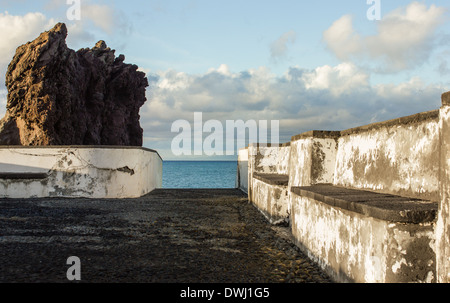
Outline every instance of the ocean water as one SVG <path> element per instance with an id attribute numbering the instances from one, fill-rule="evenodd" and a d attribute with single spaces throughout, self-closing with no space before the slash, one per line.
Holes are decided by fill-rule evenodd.
<path id="1" fill-rule="evenodd" d="M 237 161 L 163 161 L 163 188 L 236 188 Z"/>

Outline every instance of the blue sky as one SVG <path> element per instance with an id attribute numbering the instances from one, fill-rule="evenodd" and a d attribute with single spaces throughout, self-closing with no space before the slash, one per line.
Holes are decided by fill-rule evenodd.
<path id="1" fill-rule="evenodd" d="M 313 129 L 338 130 L 435 109 L 440 106 L 440 95 L 450 89 L 450 34 L 448 1 L 393 1 L 381 0 L 381 21 L 369 21 L 366 14 L 371 5 L 365 0 L 274 1 L 156 0 L 152 1 L 136 0 L 122 1 L 82 0 L 81 20 L 67 20 L 66 12 L 69 7 L 65 0 L 0 0 L 0 80 L 3 84 L 7 66 L 18 46 L 35 38 L 40 32 L 50 29 L 57 22 L 65 22 L 69 28 L 68 46 L 74 49 L 94 46 L 98 40 L 103 40 L 119 54 L 125 54 L 127 63 L 134 63 L 146 72 L 151 84 L 147 91 L 147 103 L 141 108 L 141 124 L 144 129 L 144 146 L 158 150 L 164 159 L 182 159 L 171 155 L 171 141 L 177 134 L 171 132 L 171 126 L 178 118 L 193 122 L 194 112 L 203 112 L 203 120 L 280 120 L 280 141 L 288 141 L 290 136 Z M 0 115 L 5 113 L 6 95 L 4 86 L 0 86 Z"/>

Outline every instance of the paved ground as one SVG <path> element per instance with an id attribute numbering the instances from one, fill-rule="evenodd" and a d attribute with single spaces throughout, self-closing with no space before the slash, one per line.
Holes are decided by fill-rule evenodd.
<path id="1" fill-rule="evenodd" d="M 50 199 L 0 200 L 0 282 L 67 282 L 66 273 L 69 267 L 66 263 L 68 256 L 78 256 L 81 261 L 81 282 L 183 282 L 191 283 L 206 282 L 221 283 L 331 282 L 322 271 L 297 249 L 290 239 L 289 228 L 271 226 L 239 190 L 175 190 L 159 189 L 144 197 L 136 199 L 100 200 L 76 199 Z"/>

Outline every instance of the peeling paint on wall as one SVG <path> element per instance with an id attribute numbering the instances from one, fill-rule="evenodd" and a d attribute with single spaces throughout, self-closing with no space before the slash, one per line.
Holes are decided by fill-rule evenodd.
<path id="1" fill-rule="evenodd" d="M 439 126 L 441 143 L 440 141 L 440 194 L 441 194 L 439 206 L 439 210 L 436 231 L 436 241 L 437 276 L 437 280 L 442 283 L 450 283 L 450 199 L 450 94 L 448 93 L 442 96 L 442 101 L 443 105 L 440 110 L 440 122 Z"/>
<path id="2" fill-rule="evenodd" d="M 312 259 L 338 281 L 347 282 L 423 282 L 450 281 L 450 189 L 450 92 L 447 104 L 439 111 L 432 111 L 373 124 L 339 132 L 313 131 L 292 137 L 289 148 L 289 156 L 272 146 L 268 153 L 254 153 L 258 146 L 249 147 L 248 178 L 249 198 L 269 219 L 280 211 L 287 214 L 297 245 Z M 330 197 L 323 193 L 299 191 L 297 187 L 330 182 L 336 188 L 365 189 L 381 193 L 381 199 L 367 204 L 363 201 L 343 207 L 342 199 Z M 419 221 L 411 217 L 420 203 L 431 205 L 432 209 L 424 215 L 436 214 L 436 201 L 440 201 L 437 222 L 434 215 L 427 221 Z M 288 174 L 287 194 L 283 194 L 285 187 L 277 187 L 277 183 L 266 182 L 257 173 Z M 401 219 L 408 218 L 413 221 L 397 221 L 378 215 L 399 213 Z M 368 198 L 357 190 L 349 201 Z M 401 209 L 400 201 L 415 203 L 412 209 Z M 277 201 L 284 201 L 287 196 L 287 208 L 281 208 Z M 384 197 L 392 197 L 392 204 L 384 205 Z M 368 207 L 372 203 L 374 212 L 368 212 Z M 411 198 L 434 201 L 417 201 Z"/>
<path id="3" fill-rule="evenodd" d="M 253 184 L 254 188 L 254 197 L 252 201 L 255 205 L 272 224 L 280 224 L 287 223 L 289 216 L 288 204 L 289 196 L 287 189 L 287 186 L 280 186 L 269 184 L 263 181 L 254 178 Z"/>
<path id="4" fill-rule="evenodd" d="M 332 183 L 334 175 L 337 147 L 337 142 L 335 137 L 331 138 L 323 138 L 307 137 L 291 142 L 291 149 L 289 166 L 290 186 L 304 186 L 321 183 Z"/>
<path id="5" fill-rule="evenodd" d="M 382 127 L 367 131 L 353 133 L 340 137 L 336 163 L 336 170 L 333 184 L 342 186 L 374 190 L 437 201 L 439 200 L 439 170 L 439 129 L 438 120 L 434 118 L 429 120 L 423 120 L 416 123 L 405 125 L 394 125 Z"/>
<path id="6" fill-rule="evenodd" d="M 294 237 L 301 247 L 317 262 L 339 282 L 362 282 L 375 283 L 398 282 L 435 282 L 435 255 L 433 250 L 434 242 L 434 226 L 430 224 L 394 224 L 325 205 L 312 199 L 292 194 L 293 205 L 292 214 L 293 220 L 292 224 Z"/>

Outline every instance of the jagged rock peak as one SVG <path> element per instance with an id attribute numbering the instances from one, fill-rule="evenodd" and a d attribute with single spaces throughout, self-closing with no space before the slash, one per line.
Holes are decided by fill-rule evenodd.
<path id="1" fill-rule="evenodd" d="M 102 40 L 101 40 L 97 42 L 94 48 L 102 49 L 106 49 L 107 47 L 106 42 Z"/>
<path id="2" fill-rule="evenodd" d="M 67 28 L 65 24 L 66 23 L 58 23 L 49 31 L 52 32 L 58 32 L 64 35 L 65 36 L 67 36 L 68 30 L 67 32 Z"/>

